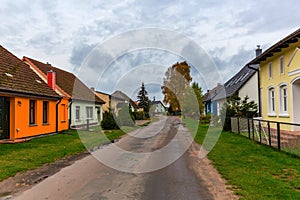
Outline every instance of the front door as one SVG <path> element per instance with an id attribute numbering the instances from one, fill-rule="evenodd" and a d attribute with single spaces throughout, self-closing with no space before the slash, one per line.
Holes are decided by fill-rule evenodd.
<path id="1" fill-rule="evenodd" d="M 9 98 L 4 97 L 0 97 L 0 139 L 9 139 Z"/>
<path id="2" fill-rule="evenodd" d="M 97 115 L 98 122 L 102 121 L 101 120 L 101 108 L 100 107 L 96 107 Z"/>

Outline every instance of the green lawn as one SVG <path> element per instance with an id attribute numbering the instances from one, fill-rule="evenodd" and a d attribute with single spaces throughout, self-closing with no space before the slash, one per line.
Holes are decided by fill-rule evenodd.
<path id="1" fill-rule="evenodd" d="M 260 145 L 252 141 L 245 137 L 232 133 L 226 132 L 222 132 L 221 136 L 212 151 L 208 154 L 208 158 L 212 161 L 214 165 L 220 173 L 228 182 L 228 184 L 232 185 L 236 194 L 240 195 L 241 199 L 285 199 L 300 199 L 300 162 L 299 158 L 287 154 L 266 146 Z M 201 144 L 203 141 L 209 126 L 200 125 L 195 138 L 195 141 Z M 197 125 L 196 121 L 190 119 L 186 119 L 185 122 L 188 128 L 192 131 L 197 129 Z"/>
<path id="2" fill-rule="evenodd" d="M 81 132 L 80 134 L 81 138 L 79 138 L 77 131 L 72 130 L 68 130 L 61 134 L 52 135 L 44 136 L 39 138 L 35 138 L 27 142 L 14 144 L 0 144 L 0 181 L 1 181 L 9 177 L 14 176 L 18 172 L 24 172 L 30 169 L 34 169 L 46 163 L 50 163 L 65 156 L 72 155 L 86 151 L 86 149 L 82 143 L 82 139 L 89 144 L 86 146 L 91 146 L 94 144 L 98 144 L 106 142 L 120 137 L 120 136 L 126 134 L 120 130 L 105 131 L 105 134 L 109 140 L 105 139 L 106 138 L 102 132 L 98 130 L 94 130 L 93 132 Z"/>

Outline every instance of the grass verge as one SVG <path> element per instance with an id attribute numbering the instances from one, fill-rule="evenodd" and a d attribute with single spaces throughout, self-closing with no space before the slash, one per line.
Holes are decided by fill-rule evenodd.
<path id="1" fill-rule="evenodd" d="M 300 199 L 300 159 L 266 146 L 264 146 L 252 141 L 245 137 L 232 133 L 226 132 L 222 132 L 221 136 L 212 151 L 208 154 L 208 158 L 212 160 L 213 164 L 223 177 L 228 181 L 235 193 L 243 199 Z M 202 144 L 206 135 L 209 126 L 200 125 L 195 138 L 195 142 Z M 186 126 L 192 131 L 196 131 L 198 127 L 198 123 L 191 119 L 186 119 L 185 122 Z"/>
<path id="2" fill-rule="evenodd" d="M 27 142 L 22 143 L 10 144 L 0 144 L 0 181 L 12 176 L 19 172 L 24 172 L 28 170 L 37 168 L 41 166 L 46 163 L 50 163 L 67 156 L 76 154 L 87 151 L 82 143 L 82 139 L 88 139 L 88 145 L 91 146 L 94 144 L 104 143 L 106 141 L 112 140 L 120 137 L 120 136 L 125 134 L 122 130 L 118 130 L 104 131 L 104 133 L 98 130 L 94 130 L 93 132 L 80 132 L 80 138 L 76 130 L 68 130 L 61 134 L 51 135 L 35 138 Z M 105 139 L 105 134 L 109 140 Z"/>

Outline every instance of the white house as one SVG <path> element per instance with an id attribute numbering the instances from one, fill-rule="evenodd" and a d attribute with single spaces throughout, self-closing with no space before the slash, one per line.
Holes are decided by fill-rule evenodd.
<path id="1" fill-rule="evenodd" d="M 160 101 L 153 101 L 152 104 L 153 108 L 152 109 L 155 115 L 156 114 L 165 114 L 167 110 L 163 103 Z"/>
<path id="2" fill-rule="evenodd" d="M 220 89 L 218 94 L 214 97 L 214 101 L 216 102 L 217 110 L 217 115 L 219 115 L 224 103 L 225 103 L 227 98 L 231 97 L 232 95 L 237 94 L 243 100 L 246 96 L 250 97 L 248 101 L 253 101 L 257 104 L 259 104 L 258 81 L 258 77 L 257 68 L 254 67 L 250 68 L 248 66 L 244 66 L 241 70 L 230 79 L 224 84 L 222 89 Z"/>

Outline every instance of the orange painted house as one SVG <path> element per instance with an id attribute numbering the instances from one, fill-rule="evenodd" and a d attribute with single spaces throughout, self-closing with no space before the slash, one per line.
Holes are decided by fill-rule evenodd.
<path id="1" fill-rule="evenodd" d="M 37 75 L 30 69 L 29 65 L 26 64 L 0 45 L 0 139 L 7 139 L 11 140 L 44 134 L 48 134 L 68 129 L 68 122 L 67 118 L 68 108 L 68 100 L 58 94 Z M 50 73 L 49 78 L 53 81 L 55 81 L 55 74 Z M 55 86 L 55 82 L 51 83 Z"/>
<path id="2" fill-rule="evenodd" d="M 68 117 L 69 123 L 70 128 L 80 128 L 86 126 L 88 119 L 90 125 L 97 125 L 101 122 L 102 118 L 102 106 L 105 102 L 92 92 L 94 91 L 89 88 L 82 82 L 73 74 L 53 66 L 48 63 L 44 63 L 24 56 L 23 61 L 30 66 L 31 69 L 42 79 L 47 83 L 51 85 L 51 80 L 48 79 L 49 72 L 55 73 L 57 82 L 55 90 L 59 95 L 67 99 L 66 105 L 68 105 L 68 112 L 70 112 L 65 115 Z"/>

